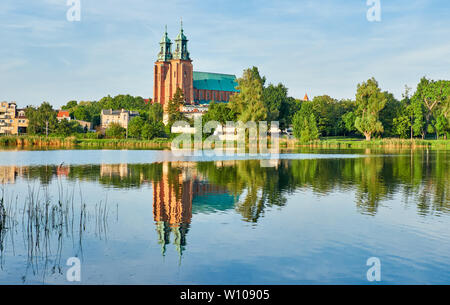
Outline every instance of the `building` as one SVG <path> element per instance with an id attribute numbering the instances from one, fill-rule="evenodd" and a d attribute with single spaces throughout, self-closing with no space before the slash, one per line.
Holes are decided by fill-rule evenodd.
<path id="1" fill-rule="evenodd" d="M 28 119 L 26 118 L 25 109 L 17 109 L 16 103 L 0 102 L 0 134 L 12 135 L 16 135 L 26 133 L 28 126 Z"/>
<path id="2" fill-rule="evenodd" d="M 94 131 L 92 127 L 93 124 L 90 122 L 78 120 L 74 120 L 77 122 L 78 122 L 81 127 L 87 131 Z"/>
<path id="3" fill-rule="evenodd" d="M 154 67 L 154 94 L 153 103 L 161 103 L 166 113 L 169 100 L 173 98 L 177 88 L 181 88 L 183 91 L 186 105 L 208 105 L 211 101 L 224 102 L 228 102 L 231 95 L 237 92 L 237 85 L 236 75 L 202 72 L 198 72 L 194 71 L 191 57 L 187 46 L 188 40 L 184 33 L 183 26 L 181 23 L 181 30 L 175 40 L 175 49 L 172 53 L 172 43 L 168 36 L 167 29 L 160 43 L 160 51 Z M 197 112 L 202 113 L 201 108 Z"/>
<path id="4" fill-rule="evenodd" d="M 108 128 L 110 124 L 116 123 L 120 125 L 122 127 L 126 129 L 128 128 L 128 125 L 131 119 L 137 116 L 139 116 L 139 112 L 133 111 L 123 110 L 125 109 L 119 110 L 114 110 L 111 109 L 107 110 L 102 110 L 101 115 L 101 127 L 104 129 Z"/>
<path id="5" fill-rule="evenodd" d="M 59 110 L 57 114 L 57 120 L 60 121 L 65 119 L 66 120 L 70 121 L 71 119 L 69 111 Z"/>

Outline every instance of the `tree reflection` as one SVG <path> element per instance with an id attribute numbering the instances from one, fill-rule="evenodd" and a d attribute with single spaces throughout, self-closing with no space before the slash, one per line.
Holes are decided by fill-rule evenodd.
<path id="1" fill-rule="evenodd" d="M 286 205 L 291 194 L 297 191 L 305 191 L 320 195 L 329 195 L 332 191 L 347 194 L 349 201 L 353 201 L 359 213 L 375 216 L 382 204 L 399 195 L 405 205 L 415 204 L 418 215 L 430 215 L 438 213 L 450 213 L 450 153 L 446 151 L 413 150 L 389 155 L 369 154 L 354 158 L 307 159 L 299 160 L 279 160 L 271 167 L 262 167 L 260 160 L 201 162 L 171 162 L 147 164 L 120 164 L 39 166 L 0 166 L 0 182 L 6 186 L 20 179 L 25 182 L 38 181 L 44 188 L 53 181 L 80 181 L 95 182 L 106 188 L 135 189 L 151 185 L 153 192 L 153 217 L 162 255 L 166 254 L 167 246 L 172 243 L 181 257 L 187 245 L 187 235 L 190 229 L 193 216 L 197 213 L 210 213 L 233 209 L 242 216 L 243 221 L 257 223 L 270 207 L 282 208 Z M 49 195 L 44 196 L 33 191 L 29 195 L 21 210 L 13 198 L 0 197 L 0 266 L 8 238 L 11 243 L 18 225 L 22 226 L 28 252 L 28 264 L 33 273 L 38 272 L 38 268 L 51 262 L 53 272 L 60 272 L 60 263 L 58 258 L 65 235 L 78 240 L 81 252 L 82 237 L 89 219 L 95 221 L 95 231 L 98 238 L 106 237 L 107 227 L 103 220 L 107 218 L 106 205 L 96 204 L 93 212 L 96 216 L 89 218 L 84 204 L 80 204 L 74 213 L 73 200 L 67 197 L 70 192 L 57 194 L 58 201 L 52 202 Z M 48 245 L 56 245 L 56 249 L 50 249 Z M 48 257 L 53 259 L 38 260 Z"/>

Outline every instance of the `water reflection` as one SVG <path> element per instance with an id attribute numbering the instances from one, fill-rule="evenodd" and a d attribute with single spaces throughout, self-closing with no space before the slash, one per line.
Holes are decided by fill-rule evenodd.
<path id="1" fill-rule="evenodd" d="M 259 160 L 200 162 L 170 162 L 146 164 L 119 164 L 39 166 L 0 166 L 0 181 L 6 188 L 21 179 L 27 183 L 38 181 L 41 186 L 48 186 L 53 180 L 60 181 L 97 183 L 106 188 L 132 190 L 151 185 L 153 196 L 153 216 L 158 242 L 161 247 L 162 255 L 166 255 L 167 245 L 172 243 L 181 257 L 187 246 L 188 234 L 196 214 L 202 214 L 232 211 L 237 212 L 245 222 L 256 224 L 271 207 L 284 208 L 290 196 L 296 192 L 310 191 L 319 196 L 326 196 L 336 192 L 346 193 L 360 214 L 375 216 L 382 205 L 388 205 L 391 199 L 400 198 L 400 203 L 408 206 L 415 205 L 418 214 L 422 216 L 443 214 L 450 212 L 450 153 L 443 151 L 415 151 L 409 154 L 380 156 L 370 155 L 364 158 L 284 160 L 271 161 L 271 167 L 262 166 Z M 59 272 L 60 266 L 59 255 L 64 236 L 78 245 L 80 256 L 82 251 L 82 236 L 90 222 L 94 226 L 97 238 L 107 238 L 107 221 L 109 213 L 106 204 L 96 203 L 88 213 L 84 200 L 74 209 L 73 189 L 57 195 L 58 201 L 49 200 L 50 196 L 30 191 L 21 209 L 12 198 L 2 197 L 0 208 L 0 250 L 2 254 L 9 235 L 12 244 L 15 233 L 20 232 L 19 225 L 23 228 L 28 254 L 28 264 L 33 271 L 41 264 L 47 265 L 51 260 L 53 272 Z M 49 240 L 53 240 L 55 248 L 49 249 Z M 36 258 L 44 259 L 39 263 Z"/>
<path id="2" fill-rule="evenodd" d="M 13 256 L 26 257 L 24 272 L 21 276 L 22 282 L 26 282 L 28 277 L 38 277 L 45 283 L 47 276 L 63 275 L 63 268 L 65 261 L 62 257 L 63 248 L 68 245 L 72 245 L 74 256 L 83 257 L 83 237 L 86 232 L 93 231 L 96 238 L 100 240 L 106 238 L 110 211 L 106 201 L 90 206 L 80 197 L 76 203 L 75 187 L 71 189 L 64 186 L 58 181 L 56 194 L 51 194 L 47 187 L 42 188 L 31 185 L 27 187 L 26 196 L 19 196 L 24 194 L 10 194 L 4 186 L 0 194 L 0 270 L 4 267 L 6 258 L 11 252 Z M 14 172 L 16 176 L 19 173 L 29 177 L 30 168 L 22 168 L 17 171 L 12 167 L 8 170 L 2 167 L 1 172 Z M 9 178 L 15 176 L 8 173 Z M 56 168 L 57 175 L 61 172 Z M 9 179 L 10 183 L 16 181 Z"/>

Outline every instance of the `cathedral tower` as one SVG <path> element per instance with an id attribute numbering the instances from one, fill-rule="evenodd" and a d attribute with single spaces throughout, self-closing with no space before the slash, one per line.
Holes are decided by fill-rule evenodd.
<path id="1" fill-rule="evenodd" d="M 175 94 L 177 87 L 181 88 L 183 91 L 186 103 L 191 104 L 194 102 L 193 77 L 193 67 L 187 47 L 188 40 L 184 33 L 182 22 L 180 32 L 175 40 L 175 50 L 172 54 L 171 48 L 172 44 L 167 33 L 167 29 L 160 43 L 160 51 L 158 55 L 158 59 L 155 63 L 154 72 L 154 102 L 160 103 L 163 107 L 166 113 L 169 101 Z"/>

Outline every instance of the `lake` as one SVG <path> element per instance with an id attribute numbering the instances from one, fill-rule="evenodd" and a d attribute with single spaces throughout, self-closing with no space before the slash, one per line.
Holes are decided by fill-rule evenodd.
<path id="1" fill-rule="evenodd" d="M 450 151 L 426 150 L 316 150 L 306 149 L 260 160 L 254 156 L 176 156 L 169 151 L 147 150 L 88 150 L 0 151 L 0 284 L 74 284 L 67 281 L 68 259 L 76 256 L 81 262 L 81 284 L 373 284 L 367 280 L 367 260 L 375 256 L 381 263 L 381 284 L 450 284 Z"/>

